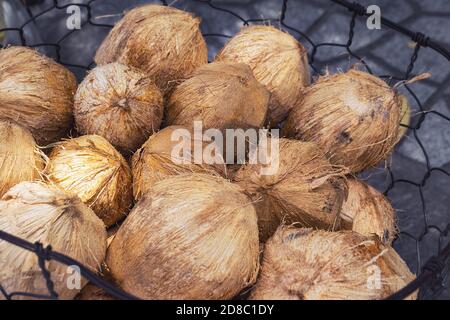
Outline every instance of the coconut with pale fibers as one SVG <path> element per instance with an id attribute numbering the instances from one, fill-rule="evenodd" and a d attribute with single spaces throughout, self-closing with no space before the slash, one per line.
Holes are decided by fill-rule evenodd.
<path id="1" fill-rule="evenodd" d="M 214 142 L 206 142 L 202 139 L 198 140 L 195 136 L 192 129 L 186 128 L 182 126 L 170 126 L 163 129 L 150 137 L 146 143 L 133 155 L 132 162 L 133 184 L 133 191 L 135 200 L 139 200 L 155 183 L 170 176 L 186 173 L 205 173 L 226 176 L 226 166 L 219 149 L 213 146 Z M 200 153 L 200 158 L 196 160 L 195 149 L 198 148 Z M 210 147 L 211 153 L 207 152 Z"/>
<path id="2" fill-rule="evenodd" d="M 415 278 L 406 264 L 396 252 L 390 247 L 382 245 L 377 238 L 366 237 L 351 231 L 330 232 L 321 230 L 303 229 L 283 226 L 279 228 L 272 238 L 266 243 L 262 265 L 258 280 L 249 299 L 256 300 L 368 300 L 383 299 L 403 288 Z M 407 299 L 416 299 L 417 293 L 413 293 Z"/>
<path id="3" fill-rule="evenodd" d="M 160 128 L 163 115 L 163 99 L 161 91 L 157 88 L 153 81 L 140 70 L 117 63 L 112 63 L 103 66 L 99 66 L 92 70 L 80 85 L 75 96 L 74 113 L 77 128 L 80 133 L 101 135 L 120 151 L 127 155 L 135 151 L 146 141 L 149 136 Z"/>
<path id="4" fill-rule="evenodd" d="M 164 93 L 169 93 L 176 83 L 187 77 L 198 67 L 208 62 L 207 46 L 199 28 L 200 19 L 187 12 L 171 7 L 151 4 L 135 8 L 126 13 L 110 32 L 97 51 L 94 61 L 99 65 L 114 62 L 118 62 L 141 69 L 152 78 Z"/>
<path id="5" fill-rule="evenodd" d="M 112 275 L 120 287 L 130 293 L 144 299 L 230 299 L 246 287 L 255 282 L 259 266 L 259 254 L 257 220 L 255 210 L 250 200 L 239 187 L 220 177 L 202 174 L 186 174 L 171 177 L 158 182 L 136 205 L 120 228 L 108 249 L 106 261 Z"/>
<path id="6" fill-rule="evenodd" d="M 45 145 L 57 141 L 68 134 L 73 124 L 73 99 L 77 86 L 75 76 L 66 68 L 34 50 L 26 47 L 13 46 L 0 50 L 0 119 L 12 120 L 27 128 L 32 134 L 39 145 Z"/>
<path id="7" fill-rule="evenodd" d="M 252 197 L 257 213 L 261 240 L 264 241 L 271 236 L 281 223 L 298 223 L 303 226 L 321 228 L 334 230 L 339 228 L 340 219 L 339 214 L 343 202 L 346 197 L 347 189 L 344 176 L 346 172 L 345 168 L 331 165 L 323 153 L 314 143 L 280 138 L 268 138 L 267 143 L 260 143 L 255 152 L 265 154 L 270 161 L 265 164 L 261 161 L 256 164 L 245 165 L 235 174 L 234 181 L 239 185 Z M 272 172 L 262 171 L 269 168 L 273 168 Z"/>
<path id="8" fill-rule="evenodd" d="M 199 68 L 184 82 L 177 86 L 167 103 L 166 112 L 166 124 L 171 125 L 180 125 L 192 127 L 195 121 L 201 121 L 204 129 L 216 129 L 220 130 L 242 128 L 240 129 L 261 128 L 265 122 L 270 94 L 268 90 L 255 79 L 251 70 L 247 65 L 218 62 L 214 62 Z"/>
<path id="9" fill-rule="evenodd" d="M 282 131 L 284 136 L 317 143 L 320 148 L 324 150 L 332 163 L 346 166 L 353 172 L 359 172 L 365 169 L 375 166 L 389 155 L 398 140 L 400 117 L 401 101 L 396 90 L 391 88 L 382 80 L 368 73 L 356 70 L 351 70 L 344 73 L 323 76 L 315 83 L 306 89 L 303 96 L 293 108 Z"/>
<path id="10" fill-rule="evenodd" d="M 310 74 L 306 49 L 293 37 L 288 33 L 271 26 L 261 25 L 252 26 L 245 27 L 227 43 L 217 56 L 215 60 L 225 62 L 244 63 L 250 66 L 256 79 L 261 83 L 266 86 L 271 93 L 271 99 L 269 104 L 268 119 L 268 125 L 275 126 L 284 120 L 295 103 L 300 98 L 305 87 L 310 84 Z"/>
<path id="11" fill-rule="evenodd" d="M 44 168 L 44 159 L 43 154 L 38 147 L 31 133 L 26 129 L 11 121 L 7 121 L 0 120 L 0 198 L 12 187 L 17 184 L 24 181 L 32 181 L 42 179 L 42 172 Z"/>
<path id="12" fill-rule="evenodd" d="M 105 256 L 106 248 L 106 230 L 102 221 L 76 196 L 70 195 L 55 187 L 36 182 L 22 182 L 8 191 L 0 201 L 0 230 L 1 230 L 32 243 L 39 242 L 45 247 L 50 245 L 54 251 L 64 254 L 78 261 L 93 272 L 98 271 Z M 4 290 L 9 293 L 20 292 L 48 295 L 49 292 L 35 253 L 22 249 L 6 241 L 0 240 L 0 282 Z M 46 262 L 46 267 L 49 272 L 59 299 L 73 299 L 81 288 L 68 288 L 67 281 L 72 281 L 73 273 L 69 272 L 67 266 L 52 260 Z M 80 282 L 82 288 L 88 281 L 81 277 Z M 29 299 L 28 297 L 17 296 L 14 298 Z"/>
<path id="13" fill-rule="evenodd" d="M 131 170 L 122 155 L 104 138 L 96 135 L 89 135 L 63 141 L 56 145 L 49 156 L 49 163 L 46 169 L 46 174 L 51 181 L 66 191 L 75 194 L 86 204 L 102 219 L 106 226 L 110 226 L 124 218 L 132 204 L 132 179 Z"/>

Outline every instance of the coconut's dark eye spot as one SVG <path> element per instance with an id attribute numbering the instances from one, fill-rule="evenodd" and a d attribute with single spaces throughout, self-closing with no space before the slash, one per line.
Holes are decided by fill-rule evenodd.
<path id="1" fill-rule="evenodd" d="M 247 85 L 247 79 L 246 79 L 243 77 L 238 77 L 240 83 L 244 85 Z"/>
<path id="2" fill-rule="evenodd" d="M 350 134 L 346 131 L 342 131 L 339 135 L 338 138 L 340 141 L 345 142 L 352 142 L 353 140 Z"/>

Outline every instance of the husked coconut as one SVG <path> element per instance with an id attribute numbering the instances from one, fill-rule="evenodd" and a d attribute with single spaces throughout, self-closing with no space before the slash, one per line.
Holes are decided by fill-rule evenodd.
<path id="1" fill-rule="evenodd" d="M 239 187 L 220 177 L 202 174 L 187 174 L 170 177 L 158 182 L 140 200 L 123 223 L 109 247 L 106 261 L 112 275 L 120 287 L 133 295 L 146 299 L 229 299 L 238 294 L 241 290 L 255 282 L 259 266 L 259 252 L 257 222 L 255 210 L 250 200 Z"/>
<path id="2" fill-rule="evenodd" d="M 12 187 L 17 184 L 24 181 L 32 181 L 41 179 L 41 173 L 44 168 L 44 159 L 40 150 L 37 146 L 33 137 L 29 131 L 13 122 L 0 120 L 0 198 Z"/>
<path id="3" fill-rule="evenodd" d="M 226 167 L 222 155 L 213 153 L 215 148 L 211 148 L 213 152 L 208 154 L 207 149 L 210 144 L 202 140 L 197 140 L 192 130 L 181 126 L 169 126 L 151 136 L 147 142 L 135 153 L 132 159 L 133 187 L 134 198 L 137 200 L 151 188 L 155 183 L 172 175 L 177 175 L 187 173 L 204 173 L 226 175 Z M 195 158 L 195 149 L 198 148 L 201 156 L 197 161 Z M 203 153 L 210 158 L 206 159 L 203 157 Z"/>
<path id="4" fill-rule="evenodd" d="M 12 120 L 27 128 L 32 134 L 39 145 L 45 145 L 54 142 L 67 135 L 73 124 L 73 97 L 77 88 L 77 83 L 74 75 L 65 67 L 29 48 L 17 46 L 0 49 L 0 119 Z"/>
<path id="5" fill-rule="evenodd" d="M 347 199 L 343 204 L 340 215 L 342 219 L 342 224 L 345 229 L 349 229 L 368 236 L 377 235 L 383 243 L 388 245 L 392 243 L 397 233 L 395 211 L 389 201 L 385 196 L 369 185 L 352 177 L 347 180 L 348 190 L 348 195 Z"/>
<path id="6" fill-rule="evenodd" d="M 261 25 L 245 27 L 226 44 L 216 57 L 216 61 L 240 63 L 244 63 L 250 66 L 256 79 L 268 88 L 272 95 L 269 106 L 268 118 L 268 122 L 272 127 L 285 120 L 292 107 L 301 96 L 304 88 L 310 84 L 310 74 L 306 49 L 293 37 L 288 33 L 271 26 Z"/>
<path id="7" fill-rule="evenodd" d="M 250 296 L 250 300 L 372 300 L 386 298 L 404 287 L 415 278 L 401 257 L 390 247 L 382 245 L 377 238 L 366 237 L 351 231 L 329 232 L 321 230 L 303 229 L 283 226 L 279 228 L 272 238 L 266 243 L 261 270 L 257 283 Z M 417 293 L 410 295 L 408 299 L 416 299 Z"/>
<path id="8" fill-rule="evenodd" d="M 351 70 L 347 72 L 320 77 L 318 81 L 306 89 L 303 96 L 292 110 L 282 131 L 284 136 L 317 143 L 320 148 L 324 150 L 332 163 L 346 166 L 353 172 L 359 172 L 365 169 L 375 166 L 389 155 L 398 140 L 400 118 L 401 100 L 395 89 L 390 88 L 384 81 L 368 73 L 355 70 Z"/>
<path id="9" fill-rule="evenodd" d="M 260 233 L 260 240 L 264 241 L 271 236 L 281 223 L 298 223 L 303 226 L 321 228 L 334 230 L 339 228 L 340 219 L 339 213 L 347 192 L 344 176 L 347 169 L 331 165 L 323 153 L 314 143 L 295 140 L 268 138 L 266 143 L 260 143 L 256 152 L 267 156 L 265 161 L 261 157 L 257 163 L 244 165 L 236 174 L 234 179 L 252 198 L 258 217 L 258 222 Z"/>
<path id="10" fill-rule="evenodd" d="M 166 111 L 166 121 L 168 125 L 180 125 L 191 127 L 195 121 L 201 121 L 204 129 L 216 129 L 220 130 L 242 128 L 240 129 L 261 128 L 265 122 L 270 94 L 268 90 L 255 79 L 250 68 L 244 64 L 234 64 L 218 62 L 214 62 L 199 68 L 185 81 L 176 87 L 167 104 Z"/>
<path id="11" fill-rule="evenodd" d="M 106 226 L 110 226 L 125 217 L 132 204 L 132 179 L 131 170 L 122 155 L 104 138 L 93 134 L 63 141 L 55 146 L 50 155 L 50 160 L 45 173 L 51 181 L 66 191 L 75 194 L 86 204 L 102 219 Z"/>
<path id="12" fill-rule="evenodd" d="M 104 137 L 115 147 L 124 154 L 128 154 L 137 150 L 147 139 L 151 134 L 159 129 L 162 121 L 163 113 L 163 95 L 150 78 L 141 71 L 118 63 L 112 63 L 93 69 L 80 85 L 75 96 L 74 112 L 77 129 L 83 134 L 96 134 Z"/>
<path id="13" fill-rule="evenodd" d="M 185 78 L 200 65 L 206 64 L 208 60 L 207 47 L 199 27 L 200 19 L 193 16 L 189 13 L 172 7 L 157 5 L 146 5 L 130 10 L 114 27 L 98 49 L 95 58 L 95 62 L 100 65 L 117 61 L 121 63 L 141 69 L 153 79 L 163 92 L 168 93 L 177 82 Z"/>
<path id="14" fill-rule="evenodd" d="M 32 243 L 39 242 L 45 247 L 50 245 L 53 250 L 71 257 L 93 271 L 98 271 L 106 253 L 106 230 L 102 221 L 77 197 L 66 193 L 55 187 L 36 182 L 22 182 L 8 191 L 0 201 L 0 230 L 1 230 Z M 35 253 L 22 249 L 4 240 L 0 240 L 0 282 L 4 290 L 9 293 L 16 292 L 23 292 L 44 295 L 48 296 L 49 292 Z M 49 272 L 59 299 L 73 299 L 78 293 L 80 289 L 69 287 L 67 284 L 73 274 L 69 272 L 67 266 L 51 259 L 46 263 L 46 267 Z M 80 280 L 82 288 L 87 282 L 82 276 Z M 30 299 L 19 295 L 13 299 Z M 0 293 L 0 299 L 5 298 Z"/>

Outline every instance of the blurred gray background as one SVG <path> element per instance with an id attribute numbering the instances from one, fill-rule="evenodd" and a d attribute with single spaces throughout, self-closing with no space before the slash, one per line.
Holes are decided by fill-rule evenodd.
<path id="1" fill-rule="evenodd" d="M 450 222 L 450 176 L 445 172 L 450 172 L 450 120 L 445 118 L 450 116 L 450 62 L 429 48 L 421 48 L 412 74 L 431 72 L 432 78 L 409 85 L 417 100 L 404 88 L 400 90 L 409 97 L 413 111 L 411 127 L 417 127 L 424 113 L 425 117 L 416 130 L 409 130 L 406 136 L 397 147 L 391 159 L 377 168 L 360 176 L 384 193 L 391 185 L 388 195 L 397 211 L 401 235 L 393 245 L 415 273 L 419 272 L 424 262 L 449 241 L 448 227 Z M 5 44 L 20 44 L 24 39 L 27 45 L 37 46 L 38 50 L 69 66 L 81 81 L 86 71 L 91 66 L 95 51 L 114 23 L 121 18 L 124 10 L 146 3 L 162 3 L 158 1 L 136 0 L 101 0 L 91 1 L 89 7 L 80 6 L 83 27 L 79 30 L 68 30 L 66 23 L 68 16 L 65 6 L 71 4 L 88 4 L 88 0 L 58 1 L 58 8 L 54 7 L 52 0 L 30 0 L 26 9 L 22 0 L 0 0 L 0 13 L 4 18 L 0 23 L 10 28 L 22 28 L 23 37 L 18 30 L 11 30 L 0 34 L 0 40 Z M 230 36 L 234 35 L 244 24 L 243 20 L 264 19 L 266 23 L 281 27 L 279 22 L 282 6 L 282 0 L 257 0 L 169 1 L 170 5 L 193 12 L 202 19 L 201 27 L 207 41 L 211 61 Z M 365 60 L 375 74 L 403 78 L 414 49 L 414 44 L 408 37 L 384 27 L 379 30 L 368 30 L 365 18 L 357 18 L 351 51 Z M 288 0 L 285 21 L 286 25 L 305 34 L 314 44 L 327 43 L 346 44 L 348 37 L 351 12 L 327 0 Z M 359 0 L 365 6 L 375 4 L 381 7 L 381 15 L 414 31 L 420 31 L 450 49 L 450 0 L 421 0 Z M 348 54 L 344 47 L 327 45 L 318 47 L 313 65 L 318 72 L 344 70 L 360 61 Z M 445 276 L 434 288 L 424 291 L 423 298 L 450 299 L 450 290 L 447 285 L 442 289 L 439 283 L 448 283 Z M 312 52 L 313 45 L 299 33 L 291 29 L 290 32 Z"/>

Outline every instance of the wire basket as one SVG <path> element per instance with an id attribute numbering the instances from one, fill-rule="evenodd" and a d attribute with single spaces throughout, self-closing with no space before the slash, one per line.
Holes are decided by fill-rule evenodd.
<path id="1" fill-rule="evenodd" d="M 433 13 L 421 9 L 414 1 L 409 2 L 410 12 L 405 9 L 407 2 L 384 2 L 387 13 L 381 15 L 381 29 L 370 30 L 366 25 L 367 10 L 362 4 L 343 0 L 297 0 L 271 1 L 195 0 L 175 1 L 169 4 L 165 1 L 73 0 L 0 0 L 0 15 L 6 18 L 0 21 L 0 42 L 3 46 L 15 44 L 33 47 L 71 69 L 80 81 L 93 66 L 93 56 L 101 41 L 126 10 L 145 3 L 157 3 L 172 6 L 189 11 L 202 18 L 202 30 L 208 45 L 210 61 L 216 53 L 244 24 L 270 24 L 289 32 L 309 49 L 309 64 L 315 77 L 327 71 L 345 70 L 354 64 L 359 64 L 367 71 L 377 75 L 391 85 L 426 71 L 432 71 L 433 77 L 422 82 L 403 86 L 401 90 L 410 100 L 413 117 L 406 136 L 398 146 L 390 159 L 379 167 L 364 173 L 360 176 L 388 196 L 397 211 L 400 232 L 393 246 L 417 276 L 415 281 L 390 298 L 401 299 L 420 287 L 419 299 L 450 298 L 448 275 L 450 250 L 450 194 L 447 187 L 450 182 L 450 92 L 445 90 L 450 82 L 450 73 L 440 72 L 450 67 L 450 52 L 432 38 L 402 26 L 420 18 L 420 14 L 434 18 Z M 10 300 L 18 296 L 56 299 L 59 295 L 54 291 L 51 276 L 46 268 L 46 261 L 54 260 L 67 265 L 79 265 L 81 274 L 92 283 L 119 299 L 136 299 L 72 259 L 38 243 L 32 244 L 0 230 L 0 239 L 14 244 L 23 249 L 35 252 L 49 291 L 48 295 L 38 295 L 31 292 L 6 292 L 0 282 L 0 293 Z M 68 25 L 68 19 L 78 9 L 80 14 L 80 25 Z M 386 18 L 389 12 L 403 22 L 398 24 Z M 450 18 L 450 13 L 439 12 L 436 16 Z"/>

